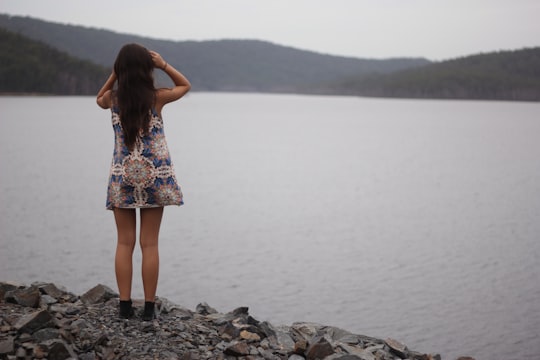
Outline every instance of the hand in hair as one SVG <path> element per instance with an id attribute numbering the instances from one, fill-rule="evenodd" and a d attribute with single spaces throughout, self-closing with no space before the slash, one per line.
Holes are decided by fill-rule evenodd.
<path id="1" fill-rule="evenodd" d="M 150 52 L 152 59 L 156 68 L 164 69 L 167 64 L 167 63 L 162 57 L 159 53 L 150 50 L 149 52 Z"/>

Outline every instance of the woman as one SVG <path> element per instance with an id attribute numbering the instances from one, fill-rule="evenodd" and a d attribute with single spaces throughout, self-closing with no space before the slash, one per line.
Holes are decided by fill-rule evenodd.
<path id="1" fill-rule="evenodd" d="M 118 236 L 115 258 L 115 270 L 120 299 L 120 317 L 129 318 L 134 314 L 131 298 L 132 272 L 132 257 L 136 241 L 136 209 L 140 208 L 140 230 L 139 239 L 142 252 L 142 276 L 145 301 L 143 320 L 147 321 L 154 318 L 154 305 L 158 279 L 159 265 L 158 238 L 164 205 L 183 205 L 182 193 L 175 176 L 164 135 L 161 112 L 164 105 L 179 99 L 190 90 L 191 85 L 186 77 L 163 59 L 158 53 L 148 50 L 139 44 L 127 44 L 119 51 L 112 73 L 98 93 L 97 104 L 104 109 L 111 109 L 115 141 L 114 151 L 110 174 L 107 197 L 107 209 L 113 210 Z M 154 67 L 163 70 L 173 81 L 175 87 L 155 89 L 154 85 L 153 74 Z M 116 83 L 118 89 L 112 90 Z"/>

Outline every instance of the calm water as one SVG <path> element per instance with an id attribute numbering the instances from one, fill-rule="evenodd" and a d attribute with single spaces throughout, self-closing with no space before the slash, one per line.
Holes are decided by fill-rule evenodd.
<path id="1" fill-rule="evenodd" d="M 224 313 L 245 304 L 255 318 L 278 324 L 309 321 L 338 326 L 356 333 L 398 339 L 417 351 L 440 352 L 445 360 L 468 354 L 480 359 L 540 359 L 540 104 L 526 103 L 396 100 L 280 95 L 194 93 L 164 110 L 165 129 L 178 177 L 185 193 L 186 206 L 166 208 L 161 237 L 161 272 L 158 294 L 192 309 L 203 300 Z M 51 280 L 79 294 L 100 282 L 116 288 L 113 267 L 115 230 L 112 213 L 105 210 L 105 194 L 113 143 L 109 113 L 96 107 L 93 97 L 2 97 L 1 106 L 0 238 L 1 246 L 0 279 L 26 282 Z M 134 297 L 142 297 L 141 279 L 136 271 Z"/>

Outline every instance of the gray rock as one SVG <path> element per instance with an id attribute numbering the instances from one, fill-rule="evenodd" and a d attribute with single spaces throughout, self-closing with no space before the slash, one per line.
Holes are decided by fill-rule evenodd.
<path id="1" fill-rule="evenodd" d="M 14 328 L 20 333 L 32 333 L 40 329 L 53 325 L 53 318 L 49 311 L 45 310 L 40 310 L 42 311 L 37 311 L 22 317 L 15 323 Z"/>
<path id="2" fill-rule="evenodd" d="M 166 314 L 173 313 L 177 316 L 182 320 L 186 320 L 193 317 L 193 313 L 188 309 L 172 302 L 167 299 L 163 298 L 159 298 L 159 300 L 155 302 L 158 307 L 160 312 Z"/>
<path id="3" fill-rule="evenodd" d="M 21 347 L 20 347 L 16 350 L 15 355 L 17 359 L 26 359 L 27 352 L 25 348 Z"/>
<path id="4" fill-rule="evenodd" d="M 7 292 L 4 297 L 7 302 L 15 303 L 23 306 L 37 308 L 39 305 L 40 297 L 40 293 L 38 287 L 31 286 L 31 287 L 20 289 L 15 289 Z"/>
<path id="5" fill-rule="evenodd" d="M 323 336 L 318 336 L 313 339 L 308 348 L 306 352 L 306 359 L 311 360 L 322 359 L 335 353 L 334 349 L 328 340 Z"/>
<path id="6" fill-rule="evenodd" d="M 249 347 L 245 341 L 238 341 L 240 342 L 235 342 L 230 345 L 226 348 L 224 352 L 226 355 L 237 356 L 245 356 L 250 354 L 250 350 Z"/>
<path id="7" fill-rule="evenodd" d="M 5 294 L 10 291 L 12 291 L 19 288 L 23 288 L 26 287 L 22 284 L 11 282 L 0 282 L 0 299 L 4 299 Z"/>
<path id="8" fill-rule="evenodd" d="M 196 312 L 201 315 L 217 314 L 218 313 L 217 310 L 216 310 L 210 306 L 205 302 L 201 303 L 199 303 L 196 307 Z"/>
<path id="9" fill-rule="evenodd" d="M 276 337 L 278 345 L 278 350 L 282 350 L 286 353 L 293 353 L 295 348 L 295 342 L 292 337 L 287 333 L 280 330 L 276 331 Z"/>
<path id="10" fill-rule="evenodd" d="M 33 333 L 32 337 L 38 342 L 41 342 L 53 339 L 56 339 L 60 337 L 60 331 L 54 328 L 44 328 Z"/>
<path id="11" fill-rule="evenodd" d="M 42 294 L 48 295 L 58 300 L 64 295 L 67 293 L 67 292 L 58 288 L 55 284 L 51 283 L 46 283 L 48 284 L 43 284 L 38 286 L 38 287 Z"/>
<path id="12" fill-rule="evenodd" d="M 393 339 L 389 338 L 385 340 L 385 344 L 390 348 L 390 351 L 398 356 L 402 359 L 407 359 L 408 355 L 407 347 L 403 344 Z"/>
<path id="13" fill-rule="evenodd" d="M 49 340 L 49 341 L 42 343 L 48 347 L 48 360 L 63 360 L 72 358 L 74 359 L 78 357 L 74 352 L 71 347 L 62 340 Z"/>
<path id="14" fill-rule="evenodd" d="M 374 356 L 372 352 L 366 349 L 360 348 L 362 347 L 353 346 L 342 343 L 340 343 L 337 347 L 342 350 L 347 354 L 356 356 L 363 360 L 376 360 L 376 356 Z M 375 351 L 379 349 L 374 349 Z"/>
<path id="15" fill-rule="evenodd" d="M 118 294 L 108 287 L 99 283 L 98 285 L 91 289 L 81 296 L 81 300 L 85 305 L 94 304 L 105 302 L 113 298 L 118 297 Z"/>
<path id="16" fill-rule="evenodd" d="M 305 360 L 305 358 L 304 357 L 297 354 L 294 354 L 290 356 L 289 355 L 288 360 Z"/>
<path id="17" fill-rule="evenodd" d="M 7 339 L 0 341 L 0 358 L 9 355 L 13 354 L 15 350 L 14 347 L 14 338 L 12 337 L 8 337 Z"/>
<path id="18" fill-rule="evenodd" d="M 119 360 L 124 359 L 201 359 L 232 360 L 236 358 L 247 360 L 265 359 L 270 360 L 300 360 L 304 359 L 345 360 L 397 360 L 398 345 L 380 339 L 354 334 L 338 328 L 311 323 L 296 323 L 291 326 L 274 326 L 267 322 L 261 322 L 249 315 L 248 307 L 240 307 L 225 314 L 219 313 L 205 303 L 199 304 L 196 313 L 181 307 L 163 298 L 156 301 L 156 306 L 160 311 L 159 321 L 143 322 L 137 317 L 127 320 L 118 318 L 118 299 L 110 296 L 117 296 L 111 290 L 99 285 L 80 298 L 60 289 L 53 284 L 39 283 L 33 286 L 41 289 L 42 307 L 55 296 L 60 296 L 57 303 L 47 305 L 48 310 L 33 311 L 29 308 L 0 301 L 0 314 L 5 314 L 0 325 L 0 359 L 16 360 L 16 352 L 21 358 L 78 359 L 88 360 L 93 359 Z M 408 353 L 408 360 L 440 360 L 440 357 L 414 352 L 405 347 L 400 350 Z M 144 300 L 133 299 L 133 303 L 138 313 L 143 308 Z M 19 288 L 9 288 L 13 291 Z"/>
<path id="19" fill-rule="evenodd" d="M 41 296 L 40 300 L 41 304 L 48 306 L 46 305 L 51 305 L 57 303 L 58 301 L 57 299 L 49 295 L 41 295 Z"/>

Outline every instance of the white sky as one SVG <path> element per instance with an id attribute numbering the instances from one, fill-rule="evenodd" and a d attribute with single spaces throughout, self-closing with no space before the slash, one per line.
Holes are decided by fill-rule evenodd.
<path id="1" fill-rule="evenodd" d="M 490 51 L 519 49 L 525 47 L 540 46 L 540 0 L 280 0 L 144 0 L 0 0 L 0 13 L 14 15 L 25 15 L 49 21 L 107 29 L 113 31 L 170 40 L 257 39 L 322 53 L 359 57 L 380 58 L 407 56 L 420 56 L 435 60 L 441 60 Z"/>

